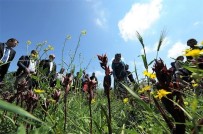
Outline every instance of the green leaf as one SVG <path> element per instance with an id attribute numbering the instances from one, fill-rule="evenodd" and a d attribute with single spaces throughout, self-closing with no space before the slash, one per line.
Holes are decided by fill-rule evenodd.
<path id="1" fill-rule="evenodd" d="M 138 33 L 140 32 L 137 32 L 137 37 L 141 44 L 144 50 L 145 47 L 142 36 Z"/>
<path id="2" fill-rule="evenodd" d="M 24 125 L 21 124 L 18 128 L 17 130 L 17 134 L 26 134 L 26 130 L 24 126 Z"/>
<path id="3" fill-rule="evenodd" d="M 148 65 L 149 66 L 156 60 L 152 60 Z"/>
<path id="4" fill-rule="evenodd" d="M 163 41 L 166 35 L 166 31 L 164 29 L 161 33 L 158 45 L 157 50 L 158 51 L 159 51 L 161 46 L 163 43 Z"/>
<path id="5" fill-rule="evenodd" d="M 145 55 L 141 55 L 144 65 L 146 70 L 148 70 L 148 66 L 146 56 Z"/>
<path id="6" fill-rule="evenodd" d="M 7 102 L 0 100 L 0 109 L 15 113 L 25 117 L 29 117 L 27 118 L 33 119 L 39 122 L 44 123 L 42 121 L 31 114 L 23 109 L 17 106 Z"/>
<path id="7" fill-rule="evenodd" d="M 167 128 L 163 125 L 157 117 L 154 112 L 141 98 L 133 91 L 127 86 L 125 84 L 121 83 L 127 91 L 131 93 L 137 101 L 138 103 L 138 104 L 142 105 L 145 109 L 146 110 L 152 114 L 153 116 L 157 121 L 164 129 L 168 134 L 170 134 L 170 133 Z"/>
<path id="8" fill-rule="evenodd" d="M 199 69 L 195 67 L 191 67 L 187 65 L 182 65 L 182 67 L 194 73 L 203 73 L 203 70 L 201 69 Z"/>
<path id="9" fill-rule="evenodd" d="M 187 116 L 190 120 L 193 120 L 192 116 L 182 107 L 177 103 L 174 101 L 168 98 L 167 99 L 169 100 L 179 107 Z"/>
<path id="10" fill-rule="evenodd" d="M 60 88 L 61 86 L 61 82 L 58 78 L 56 81 L 56 88 Z"/>

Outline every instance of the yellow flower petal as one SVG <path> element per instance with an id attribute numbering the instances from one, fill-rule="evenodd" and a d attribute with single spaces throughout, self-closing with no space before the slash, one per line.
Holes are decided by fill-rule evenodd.
<path id="1" fill-rule="evenodd" d="M 124 104 L 128 103 L 129 99 L 128 98 L 124 98 L 123 101 Z"/>
<path id="2" fill-rule="evenodd" d="M 34 92 L 40 94 L 40 93 L 44 93 L 46 91 L 39 89 L 34 89 Z"/>
<path id="3" fill-rule="evenodd" d="M 93 99 L 91 100 L 91 104 L 95 103 L 96 101 L 97 100 Z"/>
<path id="4" fill-rule="evenodd" d="M 185 53 L 185 56 L 189 56 L 196 57 L 200 55 L 201 50 L 199 49 L 193 49 Z"/>
<path id="5" fill-rule="evenodd" d="M 166 96 L 167 94 L 171 94 L 171 92 L 167 92 L 166 90 L 162 89 L 157 91 L 157 95 L 154 97 L 157 98 L 161 99 L 161 98 Z"/>
<path id="6" fill-rule="evenodd" d="M 31 43 L 31 41 L 29 40 L 25 43 L 28 45 L 32 44 Z"/>

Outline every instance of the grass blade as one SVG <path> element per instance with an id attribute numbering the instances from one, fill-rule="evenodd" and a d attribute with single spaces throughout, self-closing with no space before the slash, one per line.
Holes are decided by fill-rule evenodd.
<path id="1" fill-rule="evenodd" d="M 7 102 L 0 100 L 0 109 L 15 113 L 25 117 L 28 117 L 29 118 L 37 121 L 43 123 L 42 121 L 28 112 L 21 108 L 17 106 Z"/>

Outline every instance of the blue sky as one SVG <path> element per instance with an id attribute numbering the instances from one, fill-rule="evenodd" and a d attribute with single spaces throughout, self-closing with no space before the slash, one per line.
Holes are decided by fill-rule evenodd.
<path id="1" fill-rule="evenodd" d="M 81 31 L 86 30 L 87 34 L 81 37 L 81 41 L 74 64 L 79 68 L 79 64 L 84 69 L 90 61 L 87 71 L 89 73 L 96 72 L 100 82 L 103 80 L 104 72 L 100 67 L 96 54 L 107 54 L 110 66 L 115 53 L 122 53 L 122 55 L 124 62 L 130 65 L 130 70 L 133 71 L 135 61 L 140 77 L 144 69 L 142 62 L 139 56 L 142 52 L 142 48 L 136 37 L 136 30 L 143 36 L 147 52 L 147 57 L 149 61 L 154 59 L 156 55 L 156 48 L 159 37 L 162 30 L 166 30 L 166 38 L 159 54 L 159 57 L 163 59 L 168 66 L 173 61 L 170 57 L 176 58 L 187 47 L 186 43 L 189 38 L 196 38 L 199 43 L 203 40 L 202 33 L 203 21 L 202 10 L 203 0 L 175 0 L 0 0 L 0 42 L 6 42 L 6 40 L 12 37 L 18 39 L 20 43 L 15 49 L 17 52 L 16 56 L 10 67 L 9 71 L 15 71 L 17 68 L 17 61 L 21 55 L 26 55 L 26 43 L 29 39 L 32 43 L 29 48 L 29 50 L 34 49 L 38 43 L 48 41 L 47 45 L 52 45 L 55 49 L 47 54 L 56 54 L 56 59 L 55 60 L 57 64 L 61 64 L 61 60 L 62 56 L 61 52 L 66 36 L 71 35 L 71 40 L 68 40 L 65 49 L 64 61 L 67 63 L 71 62 L 69 56 L 75 49 Z M 58 65 L 57 70 L 59 70 L 61 65 Z"/>

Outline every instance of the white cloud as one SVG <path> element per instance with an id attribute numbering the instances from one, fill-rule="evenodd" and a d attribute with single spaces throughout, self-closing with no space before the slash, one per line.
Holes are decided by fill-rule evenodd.
<path id="1" fill-rule="evenodd" d="M 133 40 L 137 38 L 136 35 L 136 31 L 137 31 L 142 34 L 145 31 L 150 28 L 153 23 L 154 23 L 159 19 L 162 6 L 162 0 L 153 0 L 149 3 L 143 4 L 138 3 L 134 4 L 130 10 L 124 17 L 124 18 L 119 21 L 118 26 L 122 37 L 125 41 L 129 40 Z"/>
<path id="2" fill-rule="evenodd" d="M 181 42 L 176 42 L 168 51 L 167 57 L 169 58 L 173 57 L 171 58 L 176 58 L 181 55 L 182 55 L 184 50 L 188 48 L 187 45 Z"/>

